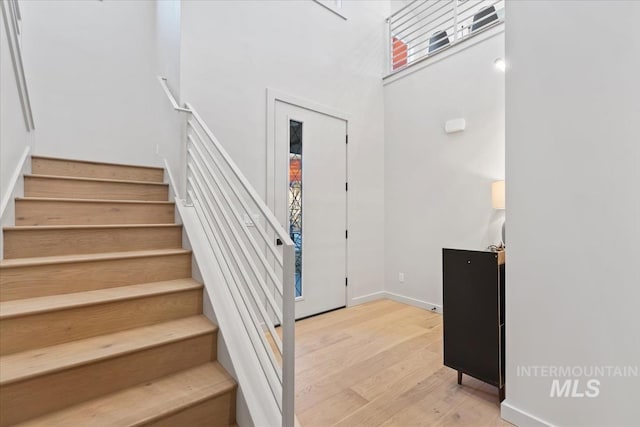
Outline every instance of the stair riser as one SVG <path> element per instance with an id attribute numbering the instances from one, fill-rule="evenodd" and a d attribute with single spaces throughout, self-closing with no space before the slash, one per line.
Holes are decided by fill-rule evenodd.
<path id="1" fill-rule="evenodd" d="M 179 426 L 202 427 L 227 427 L 235 423 L 235 399 L 235 390 L 221 395 L 213 399 L 207 400 L 198 404 L 164 418 L 149 423 L 141 424 L 146 427 L 172 427 Z"/>
<path id="2" fill-rule="evenodd" d="M 34 378 L 6 385 L 0 389 L 0 405 L 3 409 L 3 415 L 0 421 L 0 427 L 7 426 L 54 411 L 128 387 L 202 364 L 215 359 L 216 351 L 215 333 L 205 335 L 81 366 L 63 371 Z"/>
<path id="3" fill-rule="evenodd" d="M 162 183 L 164 178 L 164 171 L 161 169 L 119 165 L 113 165 L 54 159 L 47 159 L 32 157 L 32 173 L 34 174 L 105 179 L 114 179 Z"/>
<path id="4" fill-rule="evenodd" d="M 125 228 L 91 229 L 32 230 L 5 230 L 4 235 L 4 253 L 5 259 L 83 254 L 160 249 L 182 248 L 182 227 L 146 227 L 135 228 L 127 227 Z"/>
<path id="5" fill-rule="evenodd" d="M 113 302 L 45 313 L 5 319 L 0 322 L 0 355 L 44 347 L 149 325 L 199 314 L 202 312 L 202 289 L 192 290 Z"/>
<path id="6" fill-rule="evenodd" d="M 174 223 L 175 208 L 173 204 L 167 203 L 146 203 L 88 202 L 74 202 L 38 200 L 15 200 L 16 226 L 47 225 L 93 225 L 116 224 L 169 224 Z"/>
<path id="7" fill-rule="evenodd" d="M 186 253 L 135 258 L 131 258 L 31 266 L 4 268 L 0 275 L 0 301 L 3 301 L 92 290 L 143 283 L 177 279 L 191 277 L 191 253 Z"/>
<path id="8" fill-rule="evenodd" d="M 151 201 L 168 201 L 168 186 L 164 185 L 150 184 L 85 181 L 28 176 L 24 178 L 25 192 L 25 197 L 73 198 L 78 199 L 132 200 Z"/>

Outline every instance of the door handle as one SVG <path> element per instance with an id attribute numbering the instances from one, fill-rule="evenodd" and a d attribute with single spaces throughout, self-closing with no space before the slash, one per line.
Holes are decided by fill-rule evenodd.
<path id="1" fill-rule="evenodd" d="M 278 246 L 282 246 L 283 244 L 282 240 L 279 238 L 277 238 L 276 241 L 276 245 Z"/>

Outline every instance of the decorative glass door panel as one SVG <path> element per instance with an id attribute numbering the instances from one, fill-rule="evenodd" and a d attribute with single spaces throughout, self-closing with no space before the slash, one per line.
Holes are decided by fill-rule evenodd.
<path id="1" fill-rule="evenodd" d="M 303 193 L 302 156 L 302 123 L 294 120 L 289 120 L 289 197 L 288 201 L 289 215 L 289 230 L 290 236 L 295 246 L 295 293 L 296 297 L 302 297 L 302 241 L 303 237 L 302 202 Z"/>

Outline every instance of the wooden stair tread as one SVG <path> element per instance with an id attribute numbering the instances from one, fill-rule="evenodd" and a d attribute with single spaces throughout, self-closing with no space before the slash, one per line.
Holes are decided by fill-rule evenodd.
<path id="1" fill-rule="evenodd" d="M 236 383 L 218 362 L 212 362 L 152 381 L 73 406 L 20 424 L 23 427 L 87 426 L 98 427 L 105 426 L 140 426 L 162 418 L 206 400 L 214 398 L 235 389 Z"/>
<path id="2" fill-rule="evenodd" d="M 181 279 L 102 289 L 97 290 L 30 298 L 0 302 L 0 320 L 75 308 L 118 301 L 173 293 L 193 289 L 201 289 L 203 285 L 190 278 Z"/>
<path id="3" fill-rule="evenodd" d="M 72 368 L 158 346 L 182 340 L 215 332 L 217 328 L 205 316 L 199 315 L 143 327 L 94 337 L 62 344 L 12 354 L 0 357 L 0 386 Z"/>
<path id="4" fill-rule="evenodd" d="M 57 198 L 35 197 L 18 197 L 14 199 L 17 201 L 39 201 L 54 202 L 77 203 L 98 203 L 107 204 L 111 203 L 113 204 L 117 203 L 126 204 L 166 205 L 173 205 L 175 202 L 167 201 L 153 201 L 131 200 L 120 200 L 98 199 L 87 199 L 67 198 L 63 198 L 55 197 Z"/>
<path id="5" fill-rule="evenodd" d="M 157 186 L 161 186 L 168 187 L 169 184 L 166 183 L 143 181 L 116 179 L 99 178 L 81 177 L 58 175 L 32 174 L 24 174 L 24 178 L 30 178 L 47 179 L 56 180 L 79 181 L 83 181 L 99 183 L 102 182 L 108 183 L 127 184 L 135 184 Z"/>
<path id="6" fill-rule="evenodd" d="M 86 229 L 89 230 L 112 229 L 125 228 L 177 228 L 182 227 L 182 224 L 166 224 L 160 223 L 158 224 L 108 224 L 86 225 L 53 225 L 31 226 L 7 226 L 3 227 L 3 231 L 30 231 L 39 230 L 37 231 L 46 230 L 82 230 Z"/>
<path id="7" fill-rule="evenodd" d="M 53 157 L 49 156 L 37 155 L 31 155 L 31 159 L 38 159 L 60 161 L 74 163 L 89 164 L 110 166 L 119 167 L 124 167 L 144 169 L 159 170 L 165 171 L 163 167 L 150 166 L 115 163 L 96 161 L 85 160 L 64 158 Z"/>
<path id="8" fill-rule="evenodd" d="M 113 252 L 89 254 L 65 255 L 61 256 L 39 257 L 9 259 L 0 261 L 0 269 L 46 265 L 84 262 L 103 261 L 121 259 L 142 258 L 166 255 L 191 254 L 190 250 L 179 248 L 181 249 L 164 249 L 154 250 L 132 251 Z"/>

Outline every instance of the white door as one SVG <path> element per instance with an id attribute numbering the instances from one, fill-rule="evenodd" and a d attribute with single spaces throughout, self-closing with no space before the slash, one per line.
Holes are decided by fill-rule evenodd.
<path id="1" fill-rule="evenodd" d="M 347 172 L 346 147 L 347 124 L 344 120 L 278 101 L 275 106 L 275 148 L 274 180 L 275 214 L 296 243 L 296 319 L 346 306 L 346 207 L 347 199 L 346 176 Z"/>

